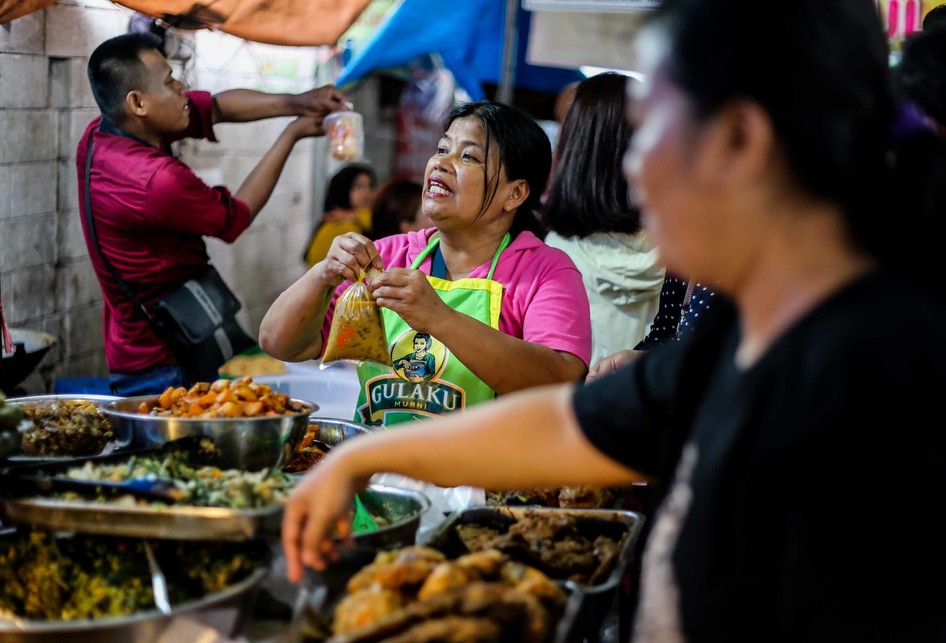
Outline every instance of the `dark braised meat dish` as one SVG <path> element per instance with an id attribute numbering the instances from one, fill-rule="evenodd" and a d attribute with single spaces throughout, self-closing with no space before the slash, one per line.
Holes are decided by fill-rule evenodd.
<path id="1" fill-rule="evenodd" d="M 613 568 L 620 554 L 623 538 L 618 540 L 602 535 L 584 535 L 575 517 L 551 512 L 533 512 L 525 515 L 503 532 L 499 527 L 475 524 L 455 526 L 457 536 L 469 552 L 477 552 L 487 549 L 494 549 L 507 554 L 514 559 L 535 567 L 554 579 L 563 580 L 567 579 L 583 585 L 591 585 L 603 579 Z"/>
<path id="2" fill-rule="evenodd" d="M 502 492 L 487 491 L 487 500 L 489 505 L 510 505 L 514 506 L 533 505 L 547 507 L 592 509 L 613 508 L 621 490 L 613 488 L 604 488 L 582 485 L 550 488 L 519 489 Z"/>
<path id="3" fill-rule="evenodd" d="M 107 419 L 92 402 L 84 400 L 58 400 L 51 404 L 41 403 L 22 403 L 25 418 L 34 425 L 23 434 L 21 450 L 27 455 L 42 456 L 85 456 L 99 454 L 113 437 L 111 426 Z"/>

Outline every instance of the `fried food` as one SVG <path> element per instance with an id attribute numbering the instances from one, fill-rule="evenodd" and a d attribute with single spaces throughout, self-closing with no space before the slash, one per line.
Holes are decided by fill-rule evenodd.
<path id="1" fill-rule="evenodd" d="M 307 471 L 324 457 L 329 452 L 317 444 L 318 437 L 320 434 L 320 428 L 318 424 L 309 423 L 306 434 L 294 449 L 284 470 L 291 473 L 297 473 Z"/>
<path id="2" fill-rule="evenodd" d="M 138 413 L 166 417 L 201 418 L 225 418 L 266 417 L 297 414 L 306 411 L 307 407 L 293 400 L 287 395 L 274 390 L 266 384 L 253 383 L 251 376 L 236 380 L 220 379 L 212 383 L 200 382 L 193 385 L 190 389 L 169 387 L 159 397 L 154 405 L 150 406 L 143 401 L 139 407 Z"/>
<path id="3" fill-rule="evenodd" d="M 23 434 L 21 449 L 26 455 L 43 456 L 83 456 L 99 454 L 113 437 L 112 429 L 108 420 L 93 403 L 86 400 L 57 400 L 52 403 L 25 403 L 21 405 L 26 419 L 32 423 L 32 427 Z"/>
<path id="4" fill-rule="evenodd" d="M 444 554 L 431 548 L 417 546 L 404 548 L 390 552 L 380 552 L 373 563 L 363 568 L 352 577 L 347 586 L 348 592 L 355 592 L 376 585 L 387 589 L 400 590 L 420 586 L 437 565 L 445 560 Z"/>
<path id="5" fill-rule="evenodd" d="M 466 555 L 447 562 L 441 553 L 426 547 L 409 547 L 391 552 L 383 552 L 349 584 L 349 594 L 339 603 L 334 616 L 332 643 L 347 643 L 377 641 L 423 642 L 428 641 L 523 641 L 539 643 L 548 639 L 557 618 L 564 608 L 566 597 L 562 589 L 539 571 L 517 563 L 495 550 Z M 399 566 L 399 589 L 392 588 L 393 566 Z M 427 567 L 426 577 L 419 578 L 422 565 Z M 421 581 L 419 592 L 412 593 Z"/>
<path id="6" fill-rule="evenodd" d="M 333 618 L 333 631 L 338 634 L 350 633 L 379 621 L 402 607 L 404 601 L 400 593 L 375 585 L 349 594 L 341 600 L 335 610 Z"/>

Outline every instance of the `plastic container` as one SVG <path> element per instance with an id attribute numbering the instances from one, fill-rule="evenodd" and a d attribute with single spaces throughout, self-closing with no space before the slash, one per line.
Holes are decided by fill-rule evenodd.
<path id="1" fill-rule="evenodd" d="M 327 135 L 329 151 L 334 158 L 340 161 L 350 162 L 362 160 L 364 148 L 364 139 L 363 118 L 360 113 L 352 111 L 340 111 L 327 115 L 322 123 Z"/>

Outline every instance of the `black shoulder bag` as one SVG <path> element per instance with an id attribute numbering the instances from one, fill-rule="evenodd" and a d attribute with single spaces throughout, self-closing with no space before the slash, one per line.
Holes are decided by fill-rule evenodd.
<path id="1" fill-rule="evenodd" d="M 92 211 L 91 196 L 91 176 L 94 137 L 90 137 L 85 170 L 85 214 L 89 232 L 103 262 L 123 292 L 141 312 L 158 335 L 168 341 L 186 376 L 193 381 L 212 381 L 218 378 L 218 367 L 234 356 L 256 345 L 256 341 L 245 332 L 235 318 L 242 305 L 212 265 L 207 266 L 155 304 L 153 312 L 149 310 L 127 282 L 120 275 L 104 253 L 97 237 Z M 105 132 L 140 140 L 103 120 L 100 129 Z"/>

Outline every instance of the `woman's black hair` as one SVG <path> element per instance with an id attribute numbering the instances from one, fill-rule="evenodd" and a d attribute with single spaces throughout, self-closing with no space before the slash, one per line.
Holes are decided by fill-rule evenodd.
<path id="1" fill-rule="evenodd" d="M 414 221 L 422 199 L 422 185 L 415 181 L 407 179 L 392 179 L 384 184 L 377 193 L 372 210 L 372 222 L 371 239 L 377 239 L 401 233 L 401 223 Z"/>
<path id="2" fill-rule="evenodd" d="M 146 69 L 140 57 L 143 52 L 154 50 L 163 55 L 161 38 L 149 33 L 129 33 L 114 37 L 103 42 L 94 50 L 89 59 L 87 72 L 93 96 L 103 116 L 117 125 L 124 119 L 124 102 L 128 92 L 142 88 L 140 84 Z"/>
<path id="3" fill-rule="evenodd" d="M 528 115 L 517 108 L 493 101 L 478 101 L 460 104 L 450 112 L 445 120 L 444 131 L 458 118 L 475 117 L 483 124 L 486 136 L 486 157 L 484 165 L 484 191 L 481 213 L 486 210 L 495 196 L 499 183 L 499 176 L 488 176 L 490 164 L 489 155 L 493 141 L 499 155 L 497 167 L 504 170 L 508 181 L 524 179 L 530 187 L 529 195 L 516 212 L 509 232 L 514 239 L 524 229 L 541 235 L 541 226 L 537 218 L 537 212 L 551 167 L 551 146 L 547 136 L 540 126 Z"/>
<path id="4" fill-rule="evenodd" d="M 793 0 L 779 4 L 777 21 L 770 19 L 771 5 L 757 0 L 668 0 L 658 13 L 655 26 L 669 36 L 670 48 L 667 68 L 663 71 L 688 97 L 696 118 L 710 118 L 732 100 L 747 99 L 761 106 L 769 116 L 779 145 L 797 185 L 812 195 L 841 205 L 852 239 L 860 247 L 880 258 L 889 242 L 889 167 L 886 156 L 888 127 L 893 114 L 893 100 L 888 67 L 888 48 L 877 9 L 873 0 Z"/>
<path id="5" fill-rule="evenodd" d="M 376 175 L 371 167 L 361 164 L 350 164 L 338 170 L 329 182 L 324 200 L 323 211 L 328 212 L 335 209 L 353 209 L 350 196 L 352 188 L 358 177 L 362 175 L 368 175 L 373 186 L 376 182 Z"/>
<path id="6" fill-rule="evenodd" d="M 626 114 L 626 90 L 629 77 L 615 73 L 603 73 L 581 81 L 576 88 L 574 99 L 562 126 L 556 151 L 555 166 L 540 218 L 546 228 L 564 237 L 584 237 L 596 232 L 613 232 L 636 233 L 641 229 L 640 212 L 630 195 L 628 184 L 620 165 L 633 131 Z"/>

